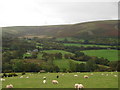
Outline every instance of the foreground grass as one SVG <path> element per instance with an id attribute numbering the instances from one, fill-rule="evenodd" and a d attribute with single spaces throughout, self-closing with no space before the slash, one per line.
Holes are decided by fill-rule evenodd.
<path id="1" fill-rule="evenodd" d="M 86 51 L 81 51 L 83 52 L 87 55 L 92 56 L 102 57 L 111 61 L 117 61 L 118 59 L 118 52 L 120 52 L 120 51 L 116 50 L 84 50 Z"/>
<path id="2" fill-rule="evenodd" d="M 6 78 L 5 77 L 6 81 L 4 81 L 2 86 L 4 89 L 6 85 L 9 84 L 13 84 L 14 86 L 14 88 L 74 88 L 74 84 L 77 83 L 82 83 L 85 87 L 86 88 L 118 88 L 118 77 L 114 77 L 114 75 L 117 75 L 117 72 L 104 72 L 103 74 L 105 75 L 101 75 L 102 73 L 103 72 L 94 72 L 92 76 L 91 73 L 64 73 L 64 75 L 61 74 L 63 73 L 39 73 L 35 74 L 31 73 L 27 73 L 27 74 L 22 77 L 24 78 L 18 78 L 22 75 L 20 75 L 17 77 L 12 77 Z M 55 85 L 51 83 L 52 80 L 58 80 L 59 82 L 59 84 Z M 42 83 L 44 75 L 47 79 L 46 78 L 47 82 L 48 83 L 44 84 Z M 88 75 L 89 77 L 88 79 L 84 79 L 83 77 L 84 75 Z M 77 76 L 79 77 L 74 77 L 75 74 L 79 75 Z M 59 75 L 59 78 L 57 79 L 56 76 Z M 27 78 L 25 77 L 29 76 L 29 78 Z M 108 75 L 107 77 L 106 75 L 107 73 Z"/>

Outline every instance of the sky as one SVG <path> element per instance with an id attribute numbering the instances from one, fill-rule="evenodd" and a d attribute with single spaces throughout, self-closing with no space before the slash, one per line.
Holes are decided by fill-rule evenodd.
<path id="1" fill-rule="evenodd" d="M 118 19 L 118 0 L 0 0 L 0 12 L 1 10 L 0 19 L 0 27 L 13 26 L 35 26 L 50 25 L 69 24 L 79 23 L 86 22 L 102 20 L 114 20 Z"/>

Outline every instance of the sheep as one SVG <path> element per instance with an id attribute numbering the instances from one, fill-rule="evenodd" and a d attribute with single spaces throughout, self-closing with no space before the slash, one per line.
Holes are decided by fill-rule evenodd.
<path id="1" fill-rule="evenodd" d="M 100 75 L 105 75 L 103 73 Z"/>
<path id="2" fill-rule="evenodd" d="M 79 90 L 80 88 L 84 88 L 85 87 L 81 84 L 76 84 L 74 85 L 76 89 L 77 88 Z"/>
<path id="3" fill-rule="evenodd" d="M 78 75 L 74 75 L 74 77 L 78 77 Z"/>
<path id="4" fill-rule="evenodd" d="M 56 80 L 52 80 L 53 85 L 54 84 L 58 84 L 58 81 Z"/>
<path id="5" fill-rule="evenodd" d="M 108 76 L 108 74 L 105 75 Z"/>
<path id="6" fill-rule="evenodd" d="M 13 85 L 11 83 L 10 85 L 6 85 L 6 88 L 13 88 Z"/>
<path id="7" fill-rule="evenodd" d="M 117 77 L 117 75 L 114 75 L 114 77 Z"/>
<path id="8" fill-rule="evenodd" d="M 43 77 L 44 80 L 46 80 L 46 77 Z"/>
<path id="9" fill-rule="evenodd" d="M 78 88 L 78 85 L 80 84 L 75 84 L 74 87 L 77 88 Z"/>
<path id="10" fill-rule="evenodd" d="M 23 76 L 20 76 L 20 78 L 23 78 Z"/>
<path id="11" fill-rule="evenodd" d="M 46 80 L 43 80 L 43 84 L 47 83 L 46 82 Z"/>
<path id="12" fill-rule="evenodd" d="M 93 75 L 93 73 L 90 74 Z"/>
<path id="13" fill-rule="evenodd" d="M 89 76 L 85 75 L 84 74 L 84 78 L 89 78 Z"/>
<path id="14" fill-rule="evenodd" d="M 64 76 L 64 74 L 61 75 Z"/>
<path id="15" fill-rule="evenodd" d="M 28 76 L 25 78 L 30 78 Z"/>
<path id="16" fill-rule="evenodd" d="M 5 81 L 5 79 L 1 78 L 1 81 Z"/>

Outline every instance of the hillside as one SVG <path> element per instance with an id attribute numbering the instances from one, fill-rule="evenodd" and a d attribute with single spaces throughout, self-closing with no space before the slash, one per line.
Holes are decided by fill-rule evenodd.
<path id="1" fill-rule="evenodd" d="M 118 33 L 118 28 L 117 30 L 118 22 L 117 20 L 107 20 L 105 21 L 98 21 L 82 23 L 75 24 L 63 25 L 59 25 L 43 26 L 23 26 L 7 27 L 3 27 L 3 34 L 2 34 L 3 36 L 7 35 L 8 37 L 8 35 L 20 37 L 32 37 L 47 38 L 58 37 L 56 38 L 61 37 L 71 37 L 84 38 L 89 37 L 93 38 L 98 37 L 117 37 Z"/>

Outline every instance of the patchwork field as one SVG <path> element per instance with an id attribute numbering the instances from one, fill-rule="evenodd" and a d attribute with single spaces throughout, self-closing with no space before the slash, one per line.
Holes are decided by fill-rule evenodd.
<path id="1" fill-rule="evenodd" d="M 14 88 L 74 88 L 74 84 L 79 83 L 83 84 L 85 88 L 118 88 L 118 75 L 117 77 L 113 76 L 119 74 L 116 72 L 94 72 L 92 76 L 91 73 L 63 73 L 65 74 L 61 73 L 27 73 L 25 76 L 24 74 L 22 79 L 21 77 L 20 79 L 21 73 L 19 73 L 19 76 L 15 77 L 9 77 L 5 78 L 5 80 L 6 81 L 2 82 L 2 87 L 5 88 L 5 86 L 9 84 L 13 84 L 14 86 Z M 51 80 L 58 80 L 59 83 L 57 84 L 52 84 Z M 47 77 L 46 78 L 47 83 L 45 84 L 43 84 L 43 77 Z M 83 75 L 88 75 L 89 77 L 88 79 L 82 78 L 85 76 Z M 78 77 L 74 77 L 74 75 L 78 75 Z M 59 75 L 59 78 L 56 78 L 57 75 Z M 30 78 L 25 78 L 28 77 Z"/>
<path id="2" fill-rule="evenodd" d="M 86 51 L 81 51 L 84 52 L 86 54 L 90 56 L 94 56 L 101 57 L 105 58 L 111 61 L 117 61 L 118 59 L 118 52 L 120 52 L 120 51 L 116 50 L 84 50 Z M 120 57 L 120 56 L 119 55 L 119 57 Z"/>

